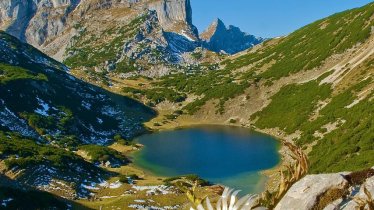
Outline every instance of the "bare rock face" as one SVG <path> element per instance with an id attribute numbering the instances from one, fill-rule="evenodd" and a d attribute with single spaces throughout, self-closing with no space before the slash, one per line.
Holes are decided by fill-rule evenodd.
<path id="1" fill-rule="evenodd" d="M 0 28 L 10 34 L 37 47 L 42 45 L 48 38 L 57 36 L 65 29 L 66 21 L 68 16 L 80 2 L 80 0 L 8 0 L 0 1 Z"/>
<path id="2" fill-rule="evenodd" d="M 217 52 L 221 52 L 229 54 L 234 54 L 252 47 L 264 41 L 264 39 L 259 37 L 254 36 L 243 32 L 237 27 L 231 25 L 227 28 L 221 19 L 217 19 L 209 26 L 207 30 L 203 32 L 200 36 L 203 41 L 203 46 L 212 51 Z"/>
<path id="3" fill-rule="evenodd" d="M 334 200 L 342 196 L 348 192 L 349 182 L 340 174 L 321 174 L 319 175 L 309 175 L 305 177 L 298 182 L 293 185 L 276 207 L 275 210 L 299 210 L 322 209 L 326 206 L 321 206 L 321 201 L 323 204 L 325 200 L 327 204 L 332 203 L 326 201 L 331 198 Z"/>
<path id="4" fill-rule="evenodd" d="M 197 40 L 199 39 L 197 28 L 192 24 L 192 10 L 190 0 L 160 0 L 150 5 L 150 9 L 155 10 L 157 14 L 160 24 L 165 31 L 172 32 L 183 33 L 188 36 L 192 39 Z"/>
<path id="5" fill-rule="evenodd" d="M 34 2 L 26 0 L 2 0 L 0 3 L 0 29 L 4 30 L 9 33 L 23 40 L 25 40 L 24 34 L 28 24 L 30 20 L 34 14 L 36 9 Z"/>

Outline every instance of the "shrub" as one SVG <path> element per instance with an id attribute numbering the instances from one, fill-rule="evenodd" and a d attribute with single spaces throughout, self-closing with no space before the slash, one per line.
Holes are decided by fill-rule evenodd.
<path id="1" fill-rule="evenodd" d="M 234 124 L 238 121 L 235 119 L 230 119 L 230 121 L 228 121 L 232 124 Z"/>

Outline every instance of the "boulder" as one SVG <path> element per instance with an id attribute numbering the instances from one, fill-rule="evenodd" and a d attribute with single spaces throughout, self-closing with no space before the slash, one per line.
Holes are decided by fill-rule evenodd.
<path id="1" fill-rule="evenodd" d="M 318 206 L 318 209 L 323 208 L 328 204 L 341 197 L 348 191 L 349 184 L 342 174 L 321 174 L 319 175 L 308 175 L 293 185 L 276 207 L 275 210 L 305 210 L 314 209 Z"/>

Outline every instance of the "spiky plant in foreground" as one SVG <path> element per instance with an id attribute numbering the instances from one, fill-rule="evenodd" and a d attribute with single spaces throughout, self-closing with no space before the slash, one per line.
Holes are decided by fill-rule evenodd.
<path id="1" fill-rule="evenodd" d="M 211 202 L 208 197 L 207 197 L 203 199 L 196 199 L 196 198 L 193 191 L 190 191 L 187 195 L 194 206 L 189 209 L 194 210 L 250 210 L 254 208 L 254 207 L 258 205 L 258 196 L 256 195 L 247 195 L 237 200 L 237 196 L 240 191 L 240 190 L 233 191 L 235 189 L 225 188 L 220 198 L 216 204 L 214 208 Z M 205 205 L 204 203 L 205 200 Z"/>
<path id="2" fill-rule="evenodd" d="M 260 204 L 268 207 L 273 208 L 282 198 L 294 183 L 298 181 L 307 174 L 309 167 L 308 159 L 306 154 L 302 150 L 302 149 L 288 142 L 283 142 L 284 146 L 285 146 L 290 150 L 291 154 L 290 154 L 294 161 L 293 165 L 286 165 L 287 170 L 285 171 L 281 170 L 280 172 L 281 178 L 279 187 L 277 191 L 273 193 L 266 191 L 262 194 L 260 200 Z"/>

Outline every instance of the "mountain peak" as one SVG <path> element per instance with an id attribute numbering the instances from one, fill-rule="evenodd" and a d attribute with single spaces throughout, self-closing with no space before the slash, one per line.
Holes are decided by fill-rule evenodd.
<path id="1" fill-rule="evenodd" d="M 220 18 L 216 18 L 208 27 L 205 31 L 200 34 L 200 38 L 203 40 L 209 40 L 217 31 L 217 30 L 221 29 L 222 30 L 226 30 L 226 27 L 224 23 Z"/>
<path id="2" fill-rule="evenodd" d="M 183 32 L 189 35 L 193 39 L 198 40 L 198 33 L 197 28 L 193 25 L 192 20 L 192 9 L 191 5 L 190 0 L 160 0 L 150 5 L 150 9 L 156 11 L 160 24 L 165 31 L 172 32 L 182 33 Z"/>
<path id="3" fill-rule="evenodd" d="M 216 18 L 214 22 L 213 21 L 212 26 L 214 24 L 218 26 L 218 25 L 222 25 L 225 26 L 224 22 L 219 18 Z"/>
<path id="4" fill-rule="evenodd" d="M 208 49 L 217 52 L 223 52 L 229 54 L 234 54 L 238 52 L 242 51 L 262 42 L 264 40 L 261 38 L 259 38 L 241 31 L 240 28 L 229 24 L 228 28 L 221 19 L 218 18 L 212 22 L 212 23 L 204 32 L 199 35 L 204 42 L 204 46 Z"/>

